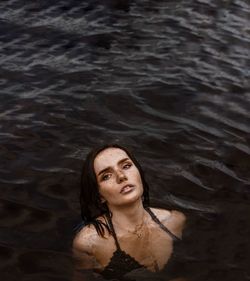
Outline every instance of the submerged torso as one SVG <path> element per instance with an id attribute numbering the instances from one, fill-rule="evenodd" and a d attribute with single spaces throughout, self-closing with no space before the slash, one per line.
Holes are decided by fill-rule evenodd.
<path id="1" fill-rule="evenodd" d="M 122 276 L 128 272 L 141 268 L 153 272 L 161 271 L 169 262 L 173 252 L 173 245 L 180 240 L 173 232 L 174 228 L 171 224 L 173 213 L 169 213 L 169 217 L 166 219 L 164 224 L 160 222 L 157 216 L 150 209 L 146 209 L 149 215 L 149 222 L 146 227 L 139 236 L 130 233 L 120 234 L 115 232 L 111 218 L 108 219 L 112 230 L 112 235 L 110 235 L 106 238 L 100 238 L 94 249 L 95 256 L 97 260 L 101 265 L 102 269 L 97 270 L 106 278 L 110 279 L 118 276 Z M 157 210 L 155 210 L 156 214 L 157 214 Z"/>

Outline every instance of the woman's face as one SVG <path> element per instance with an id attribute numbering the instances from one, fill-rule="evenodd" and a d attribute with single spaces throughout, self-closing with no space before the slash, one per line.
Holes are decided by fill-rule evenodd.
<path id="1" fill-rule="evenodd" d="M 143 192 L 143 186 L 141 178 L 139 171 L 127 154 L 126 152 L 119 148 L 107 148 L 99 153 L 96 157 L 94 161 L 94 168 L 96 176 L 100 194 L 103 200 L 105 200 L 109 208 L 113 206 L 124 206 L 130 203 L 132 203 L 138 200 L 141 200 Z"/>

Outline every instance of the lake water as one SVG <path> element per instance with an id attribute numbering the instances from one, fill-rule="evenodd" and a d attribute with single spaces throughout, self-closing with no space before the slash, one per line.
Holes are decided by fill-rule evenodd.
<path id="1" fill-rule="evenodd" d="M 250 260 L 250 203 L 250 47 L 250 4 L 248 0 L 150 1 L 144 0 L 68 1 L 34 1 L 6 0 L 0 2 L 0 151 L 1 155 L 0 170 L 0 264 L 1 280 L 48 281 L 70 281 L 72 269 L 70 247 L 74 227 L 81 220 L 78 200 L 80 172 L 83 158 L 92 146 L 108 142 L 120 142 L 130 147 L 143 165 L 150 185 L 152 199 L 160 204 L 181 210 L 188 214 L 189 220 L 186 235 L 188 243 L 190 267 L 196 280 L 250 280 L 249 264 Z"/>

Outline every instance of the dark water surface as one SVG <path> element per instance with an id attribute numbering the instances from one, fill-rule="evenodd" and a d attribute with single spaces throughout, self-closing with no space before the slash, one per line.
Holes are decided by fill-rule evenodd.
<path id="1" fill-rule="evenodd" d="M 250 4 L 249 0 L 149 1 L 136 0 L 80 1 L 30 1 L 11 0 L 0 2 L 0 129 L 0 151 L 1 155 L 0 178 L 0 261 L 1 281 L 20 280 L 31 281 L 63 281 L 70 280 L 72 268 L 70 256 L 70 247 L 74 226 L 80 220 L 78 198 L 81 161 L 93 145 L 107 142 L 118 141 L 131 147 L 145 168 L 150 185 L 152 198 L 186 212 L 190 217 L 186 235 L 190 250 L 187 258 L 196 280 L 250 280 L 249 266 L 250 262 L 250 173 L 250 51 Z"/>

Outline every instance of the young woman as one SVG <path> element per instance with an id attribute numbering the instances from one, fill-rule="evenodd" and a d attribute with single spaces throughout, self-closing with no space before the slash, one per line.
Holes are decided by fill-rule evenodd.
<path id="1" fill-rule="evenodd" d="M 82 171 L 81 192 L 80 198 L 82 217 L 85 225 L 76 235 L 73 242 L 73 252 L 76 262 L 76 269 L 90 269 L 101 274 L 106 279 L 127 280 L 130 273 L 140 269 L 146 272 L 157 272 L 165 270 L 170 266 L 174 250 L 174 246 L 181 238 L 185 220 L 184 214 L 178 211 L 153 208 L 149 207 L 148 185 L 145 180 L 141 166 L 132 154 L 125 148 L 116 144 L 101 147 L 90 152 L 87 157 Z"/>

